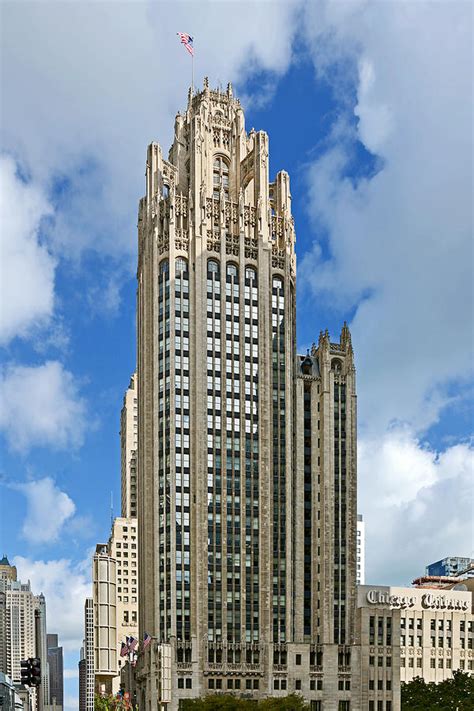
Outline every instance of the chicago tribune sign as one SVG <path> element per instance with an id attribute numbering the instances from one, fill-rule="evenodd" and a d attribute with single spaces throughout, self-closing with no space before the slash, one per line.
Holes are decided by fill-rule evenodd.
<path id="1" fill-rule="evenodd" d="M 388 605 L 392 608 L 408 609 L 414 607 L 419 601 L 419 597 L 416 595 L 393 594 L 378 590 L 372 589 L 367 592 L 367 601 L 373 605 Z M 440 610 L 449 610 L 468 611 L 468 601 L 443 595 L 431 593 L 424 593 L 421 598 L 421 605 L 423 609 Z"/>

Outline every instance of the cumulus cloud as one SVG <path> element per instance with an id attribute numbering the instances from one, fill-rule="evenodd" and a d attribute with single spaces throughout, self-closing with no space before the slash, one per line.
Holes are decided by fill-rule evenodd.
<path id="1" fill-rule="evenodd" d="M 473 555 L 472 503 L 472 479 L 474 468 L 474 449 L 470 443 L 456 444 L 441 452 L 421 442 L 409 428 L 394 428 L 381 437 L 360 440 L 359 445 L 359 510 L 363 512 L 366 523 L 366 578 L 369 583 L 408 585 L 416 577 L 423 574 L 425 566 L 448 555 Z"/>
<path id="2" fill-rule="evenodd" d="M 36 183 L 26 182 L 19 177 L 16 164 L 12 158 L 0 155 L 0 344 L 5 345 L 16 336 L 26 336 L 40 325 L 47 325 L 52 315 L 54 304 L 54 285 L 56 262 L 46 246 L 39 241 L 39 232 L 42 219 L 54 213 L 51 204 Z"/>
<path id="3" fill-rule="evenodd" d="M 49 446 L 54 449 L 77 448 L 82 444 L 87 426 L 86 403 L 79 391 L 78 383 L 72 374 L 58 361 L 48 361 L 42 365 L 35 366 L 9 365 L 0 374 L 0 425 L 11 449 L 24 452 L 34 446 Z"/>
<path id="4" fill-rule="evenodd" d="M 27 498 L 27 513 L 22 530 L 24 536 L 29 543 L 37 544 L 52 543 L 57 540 L 64 524 L 74 515 L 76 507 L 71 498 L 57 487 L 52 478 L 47 477 L 38 480 L 27 482 L 16 486 Z"/>
<path id="5" fill-rule="evenodd" d="M 66 559 L 43 561 L 45 560 L 34 560 L 17 555 L 13 560 L 13 564 L 17 566 L 19 579 L 31 581 L 32 589 L 37 595 L 42 591 L 46 598 L 48 627 L 58 633 L 60 641 L 66 650 L 74 650 L 78 652 L 84 635 L 84 601 L 86 597 L 91 596 L 91 586 L 89 570 L 90 560 L 87 561 L 87 567 L 83 564 L 75 564 L 70 560 Z"/>
<path id="6" fill-rule="evenodd" d="M 300 277 L 321 298 L 344 311 L 358 305 L 351 325 L 358 361 L 361 427 L 382 433 L 394 421 L 406 422 L 421 432 L 435 421 L 450 398 L 449 386 L 472 377 L 472 160 L 472 87 L 470 27 L 472 7 L 466 3 L 354 3 L 315 3 L 307 6 L 306 23 L 309 43 L 317 69 L 329 77 L 331 66 L 348 68 L 343 82 L 335 71 L 333 81 L 342 86 L 341 111 L 333 138 L 308 171 L 312 213 L 316 229 L 329 235 L 324 250 L 318 242 L 302 261 Z M 376 157 L 374 173 L 353 180 L 350 176 L 358 140 Z"/>
<path id="7" fill-rule="evenodd" d="M 291 41 L 296 25 L 297 3 L 236 3 L 192 2 L 188 3 L 112 2 L 91 4 L 46 2 L 29 4 L 7 3 L 3 13 L 3 125 L 4 147 L 17 153 L 34 177 L 54 196 L 57 213 L 49 241 L 55 250 L 71 258 L 89 248 L 105 254 L 129 256 L 134 248 L 137 202 L 142 193 L 146 145 L 153 140 L 161 141 L 165 154 L 172 139 L 173 120 L 177 110 L 184 108 L 191 77 L 190 57 L 177 40 L 176 29 L 192 27 L 196 49 L 195 71 L 197 84 L 208 73 L 212 83 L 242 80 L 256 70 L 265 69 L 281 75 L 291 59 Z M 264 43 L 261 37 L 261 26 L 267 29 Z M 103 27 L 107 27 L 107 41 L 104 46 Z M 22 36 L 22 49 L 14 38 Z"/>

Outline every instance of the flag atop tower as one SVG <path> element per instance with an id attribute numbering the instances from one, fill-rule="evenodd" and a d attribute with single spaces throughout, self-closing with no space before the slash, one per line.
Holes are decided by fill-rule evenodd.
<path id="1" fill-rule="evenodd" d="M 192 56 L 194 56 L 193 39 L 193 37 L 186 33 L 178 32 L 177 33 L 177 34 L 180 38 L 181 42 Z"/>

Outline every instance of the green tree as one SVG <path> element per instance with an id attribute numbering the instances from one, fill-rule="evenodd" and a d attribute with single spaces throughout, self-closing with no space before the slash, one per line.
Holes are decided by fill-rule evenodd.
<path id="1" fill-rule="evenodd" d="M 301 696 L 294 694 L 283 698 L 271 698 L 258 702 L 258 711 L 309 711 L 310 706 L 304 700 Z"/>
<path id="2" fill-rule="evenodd" d="M 401 683 L 401 705 L 402 711 L 438 711 L 474 711 L 474 678 L 467 673 L 457 670 L 452 677 L 438 684 L 432 683 L 426 683 L 423 679 L 418 677 L 407 683 Z"/>
<path id="3" fill-rule="evenodd" d="M 184 711 L 221 711 L 244 711 L 257 708 L 255 703 L 229 695 L 209 695 L 205 697 L 192 700 L 183 700 L 182 707 Z"/>
<path id="4" fill-rule="evenodd" d="M 94 702 L 94 711 L 110 711 L 111 709 L 115 709 L 115 699 L 107 696 L 96 695 Z"/>

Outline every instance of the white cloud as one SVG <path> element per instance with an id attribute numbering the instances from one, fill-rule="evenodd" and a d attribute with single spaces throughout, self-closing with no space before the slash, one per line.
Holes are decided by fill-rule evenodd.
<path id="1" fill-rule="evenodd" d="M 84 633 L 84 604 L 85 598 L 91 595 L 90 575 L 86 573 L 84 565 L 76 565 L 71 560 L 65 559 L 45 561 L 16 556 L 12 562 L 17 566 L 19 579 L 31 581 L 32 589 L 37 595 L 42 591 L 46 599 L 48 629 L 58 634 L 60 643 L 67 650 L 76 650 L 78 656 Z"/>
<path id="2" fill-rule="evenodd" d="M 91 248 L 107 254 L 128 256 L 134 250 L 137 202 L 142 193 L 146 148 L 148 142 L 158 139 L 166 152 L 172 136 L 174 114 L 185 107 L 191 76 L 190 58 L 175 35 L 180 28 L 192 29 L 196 47 L 195 70 L 197 85 L 207 73 L 213 83 L 241 80 L 261 68 L 283 73 L 291 58 L 291 39 L 296 26 L 296 3 L 232 3 L 198 2 L 157 3 L 147 2 L 66 3 L 44 2 L 31 4 L 9 3 L 4 7 L 3 60 L 4 65 L 3 104 L 4 148 L 15 152 L 37 180 L 57 197 L 58 206 L 51 242 L 55 250 L 69 257 L 81 254 L 84 249 Z M 265 25 L 265 42 L 260 32 Z M 16 38 L 22 36 L 21 50 Z"/>
<path id="3" fill-rule="evenodd" d="M 78 678 L 78 669 L 64 669 L 63 674 L 64 678 L 67 679 L 73 679 Z"/>
<path id="4" fill-rule="evenodd" d="M 40 325 L 47 325 L 52 315 L 54 304 L 54 283 L 56 262 L 46 247 L 39 241 L 39 230 L 42 219 L 53 214 L 53 210 L 44 193 L 36 183 L 25 182 L 18 176 L 14 160 L 7 156 L 0 156 L 0 344 L 5 345 L 16 336 L 27 336 Z"/>
<path id="5" fill-rule="evenodd" d="M 362 3 L 315 3 L 307 6 L 306 25 L 316 66 L 339 88 L 342 109 L 332 142 L 310 169 L 311 211 L 317 228 L 328 231 L 329 260 L 319 244 L 304 258 L 299 274 L 321 298 L 344 310 L 359 304 L 351 326 L 357 359 L 362 428 L 383 432 L 392 421 L 406 422 L 421 432 L 436 420 L 449 398 L 449 384 L 463 382 L 472 376 L 473 353 L 472 306 L 472 120 L 472 71 L 470 32 L 472 7 L 467 3 Z M 347 178 L 357 138 L 380 159 L 376 175 L 353 181 Z M 351 113 L 358 118 L 357 129 L 346 130 Z M 349 91 L 347 77 L 355 83 Z"/>
<path id="6" fill-rule="evenodd" d="M 24 536 L 28 542 L 35 544 L 51 543 L 57 540 L 64 524 L 74 515 L 76 507 L 71 498 L 57 487 L 49 476 L 39 480 L 27 482 L 16 486 L 27 497 L 27 513 L 22 530 Z"/>
<path id="7" fill-rule="evenodd" d="M 78 384 L 72 374 L 57 361 L 49 361 L 39 366 L 9 365 L 0 374 L 0 428 L 4 433 L 12 450 L 25 451 L 34 446 L 48 445 L 54 449 L 75 448 L 81 446 L 88 423 L 86 417 L 86 403 L 79 393 Z"/>
<path id="8" fill-rule="evenodd" d="M 358 509 L 365 517 L 367 546 L 366 565 L 366 578 L 369 583 L 409 585 L 415 577 L 424 574 L 425 566 L 448 555 L 472 555 L 474 548 L 472 521 L 472 485 L 474 469 L 474 448 L 466 443 L 455 445 L 440 453 L 419 441 L 408 428 L 396 428 L 379 437 L 368 440 L 362 439 L 359 444 L 359 496 Z"/>

